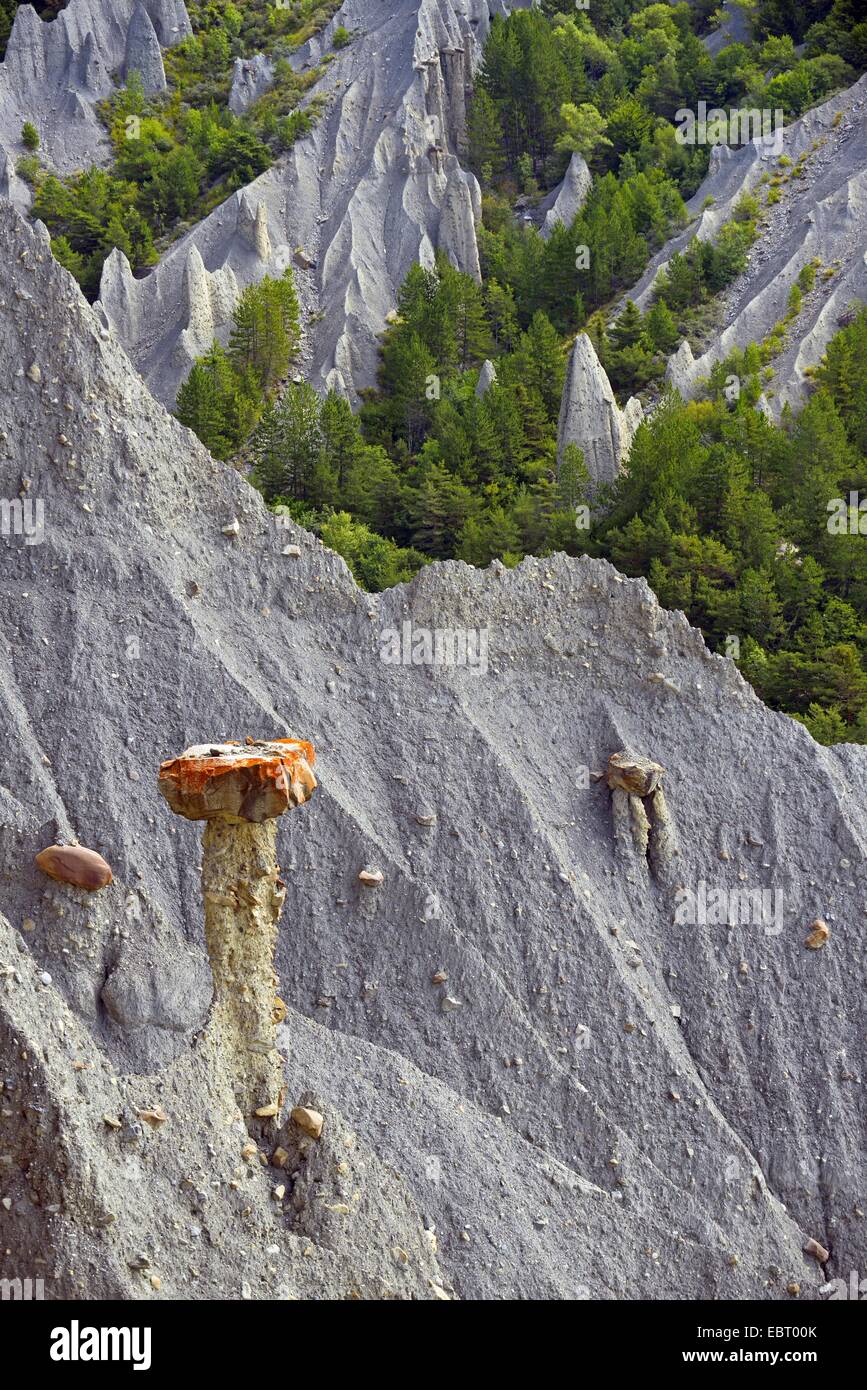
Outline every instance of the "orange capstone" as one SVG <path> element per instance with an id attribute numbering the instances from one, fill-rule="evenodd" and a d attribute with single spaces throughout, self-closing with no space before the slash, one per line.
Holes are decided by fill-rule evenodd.
<path id="1" fill-rule="evenodd" d="M 35 856 L 35 864 L 51 878 L 92 891 L 100 890 L 112 882 L 112 871 L 106 860 L 96 852 L 78 845 L 66 846 L 53 845 L 45 849 Z"/>
<path id="2" fill-rule="evenodd" d="M 308 800 L 317 784 L 312 769 L 316 754 L 310 742 L 287 738 L 259 741 L 248 738 L 245 745 L 234 742 L 193 746 L 176 758 L 162 762 L 159 774 L 159 789 L 174 812 L 192 820 L 208 820 L 220 817 L 228 820 L 260 823 Z"/>

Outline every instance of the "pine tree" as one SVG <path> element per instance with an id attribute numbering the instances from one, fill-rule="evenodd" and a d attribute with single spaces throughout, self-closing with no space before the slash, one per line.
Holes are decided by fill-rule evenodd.
<path id="1" fill-rule="evenodd" d="M 680 253 L 674 253 L 669 262 L 664 275 L 658 278 L 658 297 L 662 299 L 670 309 L 676 311 L 685 309 L 698 300 L 700 292 L 700 279 L 696 272 L 690 265 L 685 256 Z"/>
<path id="2" fill-rule="evenodd" d="M 251 450 L 255 463 L 254 480 L 270 500 L 280 495 L 302 500 L 309 499 L 317 468 L 321 462 L 323 443 L 320 421 L 320 401 L 314 389 L 306 382 L 290 384 L 277 404 L 269 405 L 251 442 Z"/>
<path id="3" fill-rule="evenodd" d="M 607 123 L 593 103 L 583 103 L 579 106 L 567 101 L 560 109 L 560 116 L 563 128 L 555 143 L 555 150 L 562 153 L 578 153 L 589 163 L 598 149 L 610 146 L 611 142 L 606 136 Z"/>
<path id="4" fill-rule="evenodd" d="M 558 419 L 565 374 L 565 362 L 559 336 L 545 314 L 538 311 L 533 317 L 530 327 L 522 336 L 516 356 L 521 366 L 526 384 L 538 394 L 551 420 Z"/>
<path id="5" fill-rule="evenodd" d="M 458 539 L 473 508 L 473 500 L 469 489 L 455 479 L 439 464 L 429 467 L 421 484 L 414 495 L 412 520 L 413 524 L 412 541 L 414 546 L 434 558 L 445 558 L 454 554 Z"/>
<path id="6" fill-rule="evenodd" d="M 477 364 L 484 360 L 492 350 L 492 341 L 481 287 L 470 276 L 461 274 L 458 282 L 454 308 L 454 324 L 457 364 L 459 370 L 464 371 L 472 364 Z"/>
<path id="7" fill-rule="evenodd" d="M 588 318 L 583 330 L 590 340 L 599 359 L 604 368 L 608 362 L 610 348 L 607 325 L 604 313 L 597 311 Z"/>
<path id="8" fill-rule="evenodd" d="M 645 332 L 653 346 L 660 352 L 667 355 L 675 350 L 680 340 L 680 334 L 672 314 L 664 301 L 658 300 L 650 309 L 644 319 Z"/>
<path id="9" fill-rule="evenodd" d="M 811 702 L 805 715 L 795 715 L 794 717 L 804 724 L 815 741 L 826 746 L 849 741 L 852 737 L 850 728 L 843 719 L 838 707 L 824 708 L 815 701 Z"/>
<path id="10" fill-rule="evenodd" d="M 251 370 L 263 392 L 268 392 L 277 380 L 285 374 L 298 346 L 299 336 L 299 311 L 291 273 L 288 269 L 278 281 L 266 276 L 259 284 L 248 286 L 242 293 L 235 310 L 229 349 L 231 358 L 239 371 Z"/>
<path id="11" fill-rule="evenodd" d="M 432 412 L 432 398 L 429 394 L 429 386 L 436 374 L 436 363 L 418 333 L 401 325 L 387 335 L 382 354 L 379 375 L 381 385 L 388 398 L 388 412 L 394 432 L 405 440 L 411 454 L 421 445 Z"/>
<path id="12" fill-rule="evenodd" d="M 417 331 L 423 331 L 429 307 L 437 292 L 437 278 L 434 272 L 424 267 L 419 263 L 414 263 L 410 268 L 401 285 L 398 294 L 397 312 L 401 320 L 409 327 Z"/>
<path id="13" fill-rule="evenodd" d="M 559 331 L 566 333 L 575 326 L 574 308 L 578 282 L 578 273 L 576 267 L 576 239 L 572 231 L 561 224 L 556 224 L 545 246 L 541 267 L 541 281 L 544 288 L 543 302 L 547 313 Z"/>
<path id="14" fill-rule="evenodd" d="M 363 450 L 364 446 L 358 422 L 347 400 L 331 391 L 322 403 L 320 421 L 325 461 L 334 473 L 338 493 L 342 496 L 350 472 Z"/>
<path id="15" fill-rule="evenodd" d="M 479 86 L 474 93 L 468 114 L 467 131 L 470 164 L 475 173 L 481 175 L 486 166 L 492 175 L 498 175 L 505 167 L 504 135 L 496 104 L 484 87 Z"/>
<path id="16" fill-rule="evenodd" d="M 645 327 L 641 312 L 633 300 L 628 299 L 623 310 L 609 330 L 609 338 L 613 347 L 618 351 L 641 343 L 645 334 Z"/>
<path id="17" fill-rule="evenodd" d="M 220 459 L 228 457 L 231 450 L 225 427 L 225 403 L 215 374 L 204 361 L 194 363 L 186 380 L 180 387 L 177 395 L 176 414 L 180 422 L 192 430 L 215 457 Z"/>
<path id="18" fill-rule="evenodd" d="M 54 258 L 72 274 L 81 285 L 83 283 L 85 271 L 85 262 L 81 254 L 75 251 L 65 235 L 52 238 L 51 247 Z"/>
<path id="19" fill-rule="evenodd" d="M 469 517 L 461 532 L 456 557 L 478 567 L 486 567 L 494 559 L 520 551 L 520 539 L 518 529 L 513 519 L 502 504 L 496 504 L 486 509 L 481 515 Z"/>
<path id="20" fill-rule="evenodd" d="M 517 339 L 518 334 L 517 311 L 514 294 L 510 286 L 502 286 L 493 278 L 487 281 L 484 291 L 488 318 L 497 347 L 505 351 L 511 351 Z"/>
<path id="21" fill-rule="evenodd" d="M 492 425 L 496 438 L 501 471 L 506 478 L 512 479 L 519 475 L 528 456 L 529 451 L 526 413 L 522 410 L 515 384 L 509 380 L 509 368 L 515 359 L 504 359 L 505 371 L 498 376 L 497 386 L 486 393 L 481 403 L 485 415 Z"/>

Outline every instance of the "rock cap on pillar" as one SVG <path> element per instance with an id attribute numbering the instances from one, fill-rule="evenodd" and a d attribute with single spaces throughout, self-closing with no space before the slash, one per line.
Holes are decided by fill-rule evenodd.
<path id="1" fill-rule="evenodd" d="M 178 757 L 162 762 L 159 774 L 159 789 L 175 813 L 192 820 L 224 819 L 229 821 L 259 824 L 307 801 L 317 786 L 312 769 L 315 758 L 314 746 L 303 740 L 285 737 L 262 742 L 248 737 L 244 744 L 234 741 L 191 746 Z"/>
<path id="2" fill-rule="evenodd" d="M 620 788 L 631 794 L 646 797 L 655 792 L 666 769 L 656 762 L 636 755 L 628 750 L 623 750 L 612 754 L 609 759 L 607 769 L 607 782 L 610 789 Z"/>

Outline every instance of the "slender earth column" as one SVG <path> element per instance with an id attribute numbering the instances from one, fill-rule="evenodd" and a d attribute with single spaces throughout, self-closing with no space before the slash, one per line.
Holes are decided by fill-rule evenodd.
<path id="1" fill-rule="evenodd" d="M 276 994 L 274 963 L 278 919 L 286 896 L 276 858 L 276 817 L 309 799 L 317 784 L 311 768 L 316 756 L 311 744 L 290 738 L 262 742 L 249 739 L 245 742 L 195 746 L 160 766 L 159 788 L 172 810 L 190 820 L 204 820 L 202 876 L 206 942 L 214 980 L 215 1000 L 208 1027 L 233 1067 L 235 1094 L 243 1114 L 276 1121 L 282 1102 L 282 1062 L 276 1047 L 276 1028 L 286 1009 Z"/>
<path id="2" fill-rule="evenodd" d="M 612 812 L 615 840 L 619 853 L 627 865 L 627 877 L 631 882 L 632 862 L 648 862 L 654 877 L 661 881 L 665 880 L 679 851 L 677 833 L 660 783 L 666 769 L 657 763 L 624 750 L 610 756 L 607 769 L 607 781 L 612 797 Z"/>

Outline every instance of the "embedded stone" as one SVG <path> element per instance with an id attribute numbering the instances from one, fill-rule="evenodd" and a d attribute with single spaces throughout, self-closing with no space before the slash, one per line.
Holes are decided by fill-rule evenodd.
<path id="1" fill-rule="evenodd" d="M 42 850 L 35 858 L 36 865 L 52 879 L 79 887 L 91 892 L 98 891 L 111 883 L 113 878 L 111 868 L 103 857 L 96 852 L 79 845 L 63 846 L 54 845 Z"/>
<path id="2" fill-rule="evenodd" d="M 320 1112 L 303 1106 L 295 1106 L 291 1112 L 291 1118 L 306 1134 L 317 1140 L 321 1135 L 324 1123 L 324 1118 Z"/>
<path id="3" fill-rule="evenodd" d="M 824 947 L 830 936 L 830 930 L 826 922 L 821 919 L 816 919 L 811 925 L 809 932 L 804 944 L 809 949 L 816 950 Z"/>

